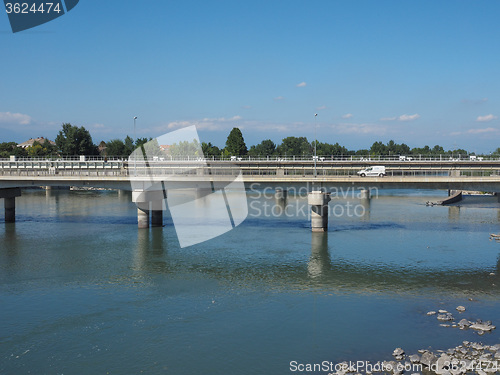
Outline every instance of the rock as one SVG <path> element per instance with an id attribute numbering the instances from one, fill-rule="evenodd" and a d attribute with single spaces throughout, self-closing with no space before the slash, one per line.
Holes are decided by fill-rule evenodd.
<path id="1" fill-rule="evenodd" d="M 462 312 L 466 311 L 466 308 L 463 306 L 460 306 L 456 307 L 456 309 L 457 311 Z"/>
<path id="2" fill-rule="evenodd" d="M 458 326 L 460 326 L 460 328 L 466 328 L 470 326 L 471 324 L 467 319 L 463 319 L 458 322 Z"/>
<path id="3" fill-rule="evenodd" d="M 437 317 L 438 320 L 445 321 L 453 321 L 454 319 L 453 315 L 450 313 L 440 313 Z"/>
<path id="4" fill-rule="evenodd" d="M 491 352 L 492 351 L 496 351 L 494 352 L 500 351 L 500 344 L 497 344 L 490 347 Z"/>
<path id="5" fill-rule="evenodd" d="M 393 354 L 392 355 L 396 357 L 397 356 L 401 356 L 405 353 L 403 349 L 401 348 L 396 348 L 393 352 Z"/>
<path id="6" fill-rule="evenodd" d="M 427 351 L 423 353 L 420 359 L 420 362 L 428 367 L 430 367 L 437 359 L 434 355 L 433 353 Z"/>
<path id="7" fill-rule="evenodd" d="M 427 312 L 428 317 L 429 316 L 437 314 L 436 313 L 436 311 L 431 311 Z"/>
<path id="8" fill-rule="evenodd" d="M 477 322 L 473 324 L 469 326 L 469 328 L 480 331 L 490 331 L 496 328 L 496 327 L 490 324 Z"/>
<path id="9" fill-rule="evenodd" d="M 450 325 L 448 324 L 440 324 L 441 327 L 450 327 Z"/>
<path id="10" fill-rule="evenodd" d="M 449 313 L 447 312 L 449 311 L 445 310 L 440 309 L 440 310 L 437 311 L 441 314 L 444 314 Z"/>
<path id="11" fill-rule="evenodd" d="M 414 354 L 409 356 L 409 359 L 411 363 L 419 363 L 420 361 L 420 356 L 416 354 Z"/>

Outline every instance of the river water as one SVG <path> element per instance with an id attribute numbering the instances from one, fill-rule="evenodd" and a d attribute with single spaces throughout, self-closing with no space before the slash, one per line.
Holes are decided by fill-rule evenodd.
<path id="1" fill-rule="evenodd" d="M 500 326 L 500 244 L 489 240 L 489 234 L 500 232 L 500 206 L 495 197 L 477 199 L 469 197 L 454 207 L 426 207 L 425 202 L 443 199 L 444 191 L 381 191 L 368 202 L 350 196 L 332 200 L 328 234 L 310 233 L 306 198 L 290 194 L 286 203 L 275 200 L 272 194 L 250 193 L 249 216 L 239 227 L 210 241 L 180 249 L 170 216 L 166 213 L 163 228 L 137 229 L 136 209 L 129 196 L 112 191 L 92 192 L 27 190 L 17 200 L 17 223 L 7 224 L 0 217 L 0 374 L 291 374 L 290 363 L 338 362 L 344 360 L 386 360 L 397 346 L 413 353 L 422 348 L 447 349 L 467 340 L 491 344 L 500 343 L 499 329 L 479 337 L 474 331 L 440 327 L 436 318 L 425 315 L 428 310 L 447 309 L 460 318 L 490 320 Z M 460 315 L 454 308 L 460 304 L 468 309 Z"/>

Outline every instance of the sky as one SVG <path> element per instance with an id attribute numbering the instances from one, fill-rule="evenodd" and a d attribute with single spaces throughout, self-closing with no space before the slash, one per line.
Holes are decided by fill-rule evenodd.
<path id="1" fill-rule="evenodd" d="M 329 143 L 338 143 L 350 149 L 369 148 L 375 141 L 405 143 L 412 147 L 441 145 L 446 149 L 462 148 L 479 153 L 490 153 L 500 146 L 500 29 L 498 25 L 499 1 L 427 0 L 304 0 L 176 1 L 80 0 L 79 4 L 67 14 L 41 26 L 13 34 L 6 13 L 0 16 L 0 142 L 21 141 L 42 136 L 53 140 L 64 122 L 89 129 L 95 143 L 135 134 L 133 117 L 137 116 L 136 137 L 154 137 L 195 124 L 201 140 L 223 147 L 231 128 L 240 127 L 248 147 L 269 138 L 278 144 L 286 136 L 301 136 Z"/>

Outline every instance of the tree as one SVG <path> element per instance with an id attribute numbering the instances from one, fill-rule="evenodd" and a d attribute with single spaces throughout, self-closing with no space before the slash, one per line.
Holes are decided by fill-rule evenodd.
<path id="1" fill-rule="evenodd" d="M 46 138 L 42 144 L 37 141 L 33 142 L 34 143 L 30 146 L 26 148 L 27 156 L 32 157 L 37 157 L 52 156 L 57 155 L 57 151 L 55 146 L 50 143 Z"/>
<path id="2" fill-rule="evenodd" d="M 205 158 L 220 157 L 221 155 L 221 151 L 218 147 L 211 144 L 211 142 L 208 143 L 202 142 L 202 148 L 203 154 Z"/>
<path id="3" fill-rule="evenodd" d="M 131 137 L 127 135 L 124 141 L 124 156 L 126 156 L 126 157 L 130 156 L 135 149 L 134 142 L 134 141 Z"/>
<path id="4" fill-rule="evenodd" d="M 227 138 L 226 145 L 226 149 L 230 155 L 235 156 L 245 156 L 248 152 L 243 136 L 239 128 L 233 128 Z"/>
<path id="5" fill-rule="evenodd" d="M 11 155 L 19 157 L 25 157 L 28 155 L 26 150 L 25 149 L 21 147 L 17 147 L 17 143 L 15 142 L 3 142 L 5 143 L 0 143 L 0 158 L 9 158 Z"/>
<path id="6" fill-rule="evenodd" d="M 109 156 L 115 156 L 119 157 L 128 156 L 127 152 L 126 154 L 125 146 L 124 142 L 118 139 L 114 139 L 109 141 L 106 143 L 106 155 Z"/>
<path id="7" fill-rule="evenodd" d="M 380 141 L 378 142 L 374 142 L 370 149 L 370 154 L 373 155 L 387 155 L 388 153 L 387 146 L 386 146 Z"/>
<path id="8" fill-rule="evenodd" d="M 306 155 L 312 155 L 312 146 L 308 141 L 306 137 L 295 137 L 287 137 L 283 139 L 281 144 L 278 146 L 277 150 L 279 155 L 283 156 L 287 155 L 292 156 L 298 156 L 302 157 Z"/>
<path id="9" fill-rule="evenodd" d="M 261 142 L 260 144 L 252 146 L 249 151 L 249 155 L 257 157 L 264 157 L 274 155 L 276 151 L 276 146 L 274 142 L 272 140 L 268 139 Z"/>
<path id="10" fill-rule="evenodd" d="M 93 143 L 91 135 L 83 126 L 79 128 L 68 123 L 64 123 L 55 140 L 56 145 L 61 154 L 66 155 L 98 155 L 97 147 Z"/>

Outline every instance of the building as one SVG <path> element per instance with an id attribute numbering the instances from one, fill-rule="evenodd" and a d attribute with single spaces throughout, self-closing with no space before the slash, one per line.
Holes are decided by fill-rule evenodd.
<path id="1" fill-rule="evenodd" d="M 44 138 L 45 137 L 41 137 L 37 138 L 34 139 L 32 138 L 24 142 L 17 145 L 17 147 L 23 148 L 25 149 L 32 146 L 34 142 L 39 142 L 42 146 L 46 140 L 47 141 L 52 145 L 54 146 L 56 145 L 55 142 Z"/>

